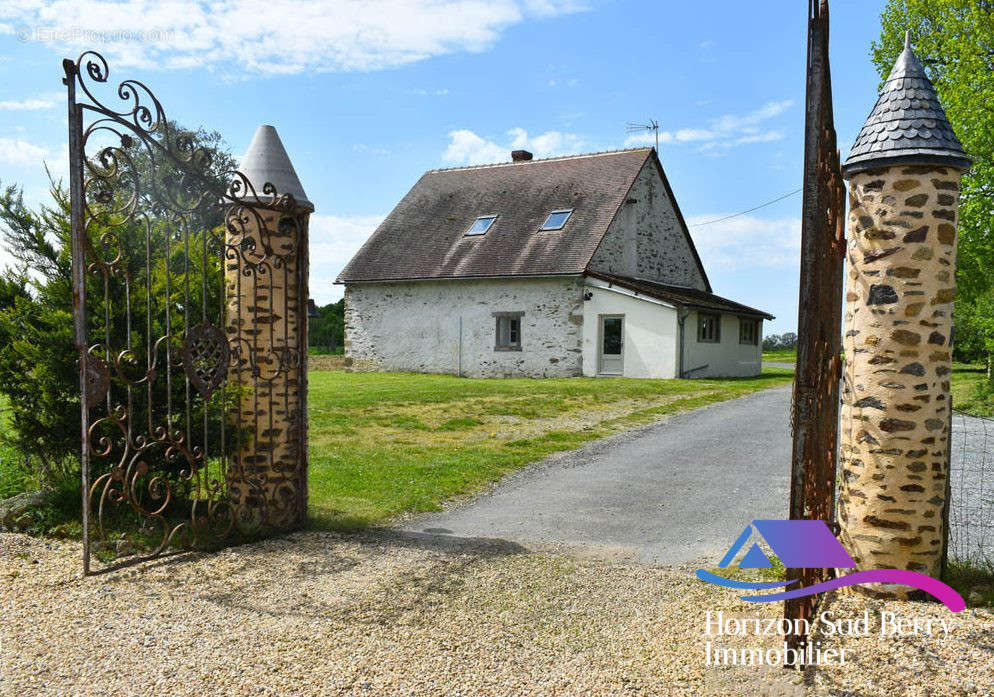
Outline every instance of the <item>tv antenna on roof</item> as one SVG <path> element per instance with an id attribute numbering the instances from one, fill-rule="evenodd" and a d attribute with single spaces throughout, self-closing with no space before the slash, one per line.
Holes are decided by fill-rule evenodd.
<path id="1" fill-rule="evenodd" d="M 650 131 L 654 133 L 655 137 L 655 147 L 658 154 L 659 136 L 659 125 L 658 121 L 654 119 L 650 119 L 647 123 L 628 123 L 626 127 L 626 132 L 630 134 L 646 132 Z"/>

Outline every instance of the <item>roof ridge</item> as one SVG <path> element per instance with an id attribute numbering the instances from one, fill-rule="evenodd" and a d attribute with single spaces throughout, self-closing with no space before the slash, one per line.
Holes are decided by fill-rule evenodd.
<path id="1" fill-rule="evenodd" d="M 652 147 L 641 147 L 639 148 L 627 148 L 566 155 L 515 162 L 503 162 L 474 165 L 468 165 L 445 168 L 435 168 L 427 170 L 426 174 L 441 172 L 462 171 L 468 170 L 487 169 L 509 166 L 520 166 L 532 164 L 586 158 L 634 152 L 651 151 Z"/>

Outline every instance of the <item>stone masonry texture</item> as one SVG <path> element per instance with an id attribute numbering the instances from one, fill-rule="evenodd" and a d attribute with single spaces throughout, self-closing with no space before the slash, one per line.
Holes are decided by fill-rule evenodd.
<path id="1" fill-rule="evenodd" d="M 579 275 L 544 278 L 466 279 L 427 281 L 347 284 L 345 296 L 345 352 L 357 368 L 433 373 L 461 374 L 470 377 L 565 377 L 582 375 L 583 280 Z M 495 312 L 521 313 L 521 350 L 499 350 L 495 348 L 496 328 Z"/>
<path id="2" fill-rule="evenodd" d="M 707 291 L 707 283 L 683 229 L 673 202 L 668 195 L 654 162 L 650 161 L 644 165 L 629 192 L 627 202 L 622 205 L 589 263 L 589 270 Z"/>
<path id="3" fill-rule="evenodd" d="M 844 346 L 845 356 L 840 457 L 842 474 L 840 507 L 841 540 L 860 569 L 883 568 L 908 569 L 937 577 L 942 555 L 943 511 L 948 470 L 948 428 L 955 272 L 957 206 L 960 172 L 949 167 L 897 165 L 855 174 L 851 177 Z M 905 595 L 907 589 L 868 587 L 866 592 Z"/>
<path id="4" fill-rule="evenodd" d="M 247 229 L 237 237 L 256 241 L 254 247 L 232 239 L 230 230 L 228 244 L 242 248 L 242 254 L 226 259 L 226 332 L 233 349 L 229 383 L 240 387 L 239 406 L 231 428 L 240 434 L 240 442 L 236 441 L 228 471 L 229 487 L 238 526 L 245 530 L 292 527 L 300 519 L 301 481 L 306 474 L 300 452 L 303 402 L 300 363 L 300 341 L 305 318 L 300 311 L 298 268 L 300 235 L 306 218 L 289 216 L 277 211 L 255 208 L 262 221 L 247 212 Z M 263 255 L 264 239 L 273 253 Z"/>

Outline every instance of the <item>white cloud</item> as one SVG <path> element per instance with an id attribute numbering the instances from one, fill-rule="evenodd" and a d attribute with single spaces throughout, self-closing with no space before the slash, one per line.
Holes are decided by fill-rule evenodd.
<path id="1" fill-rule="evenodd" d="M 795 217 L 768 219 L 746 216 L 741 216 L 712 224 L 695 227 L 701 223 L 722 218 L 722 213 L 692 216 L 686 221 L 705 268 L 730 271 L 748 268 L 796 268 L 799 261 L 801 220 Z"/>
<path id="2" fill-rule="evenodd" d="M 578 153 L 584 148 L 584 142 L 578 135 L 556 131 L 551 131 L 530 137 L 525 129 L 517 127 L 506 132 L 510 139 L 506 145 L 485 139 L 467 128 L 449 132 L 450 141 L 442 156 L 443 161 L 456 165 L 472 165 L 509 161 L 511 149 L 527 149 L 537 158 L 551 157 Z"/>
<path id="3" fill-rule="evenodd" d="M 781 100 L 767 103 L 753 111 L 741 116 L 731 115 L 725 115 L 716 120 L 713 125 L 716 130 L 727 133 L 751 127 L 777 116 L 784 112 L 793 105 L 793 100 Z"/>
<path id="4" fill-rule="evenodd" d="M 675 133 L 674 138 L 677 142 L 685 142 L 715 139 L 716 135 L 714 131 L 702 129 L 680 129 Z"/>
<path id="5" fill-rule="evenodd" d="M 707 128 L 683 128 L 673 131 L 659 131 L 659 143 L 680 143 L 699 142 L 701 152 L 720 153 L 738 145 L 776 141 L 783 138 L 783 133 L 779 130 L 762 128 L 765 122 L 778 116 L 794 105 L 792 100 L 769 102 L 754 110 L 742 115 L 727 114 L 712 120 Z M 625 141 L 625 147 L 655 145 L 655 136 L 652 131 L 630 135 Z"/>
<path id="6" fill-rule="evenodd" d="M 390 150 L 381 146 L 373 146 L 362 143 L 357 143 L 352 145 L 352 150 L 355 152 L 374 155 L 390 155 Z"/>
<path id="7" fill-rule="evenodd" d="M 355 216 L 315 215 L 311 216 L 309 230 L 310 279 L 309 284 L 311 296 L 319 306 L 336 301 L 342 296 L 343 287 L 334 285 L 335 278 L 382 221 L 385 216 L 379 215 Z"/>
<path id="8" fill-rule="evenodd" d="M 61 52 L 96 48 L 111 61 L 112 67 L 127 66 L 182 68 L 214 65 L 239 76 L 324 71 L 376 70 L 455 52 L 479 52 L 489 49 L 509 26 L 531 19 L 547 18 L 586 9 L 585 5 L 574 0 L 306 0 L 234 0 L 212 3 L 188 0 L 157 3 L 150 0 L 14 0 L 0 9 L 4 25 L 13 25 L 25 40 L 45 42 Z"/>
<path id="9" fill-rule="evenodd" d="M 0 163 L 16 166 L 23 166 L 40 165 L 49 153 L 47 149 L 30 143 L 22 139 L 0 138 Z"/>
<path id="10" fill-rule="evenodd" d="M 0 111 L 12 111 L 33 110 L 48 109 L 55 105 L 54 101 L 46 99 L 32 98 L 18 101 L 10 100 L 6 100 L 0 101 Z"/>
<path id="11" fill-rule="evenodd" d="M 780 131 L 775 130 L 759 133 L 744 135 L 734 140 L 735 144 L 744 144 L 762 142 L 770 142 L 782 139 L 783 135 Z"/>

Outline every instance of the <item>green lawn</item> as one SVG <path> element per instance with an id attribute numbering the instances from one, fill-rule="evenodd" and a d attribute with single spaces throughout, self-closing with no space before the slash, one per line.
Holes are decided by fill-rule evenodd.
<path id="1" fill-rule="evenodd" d="M 30 472 L 25 471 L 20 454 L 13 448 L 0 442 L 0 499 L 14 495 L 30 488 L 35 488 L 36 484 Z M 4 395 L 0 394 L 0 434 L 5 433 L 9 425 L 8 400 Z"/>
<path id="2" fill-rule="evenodd" d="M 958 410 L 980 416 L 994 416 L 994 401 L 991 397 L 983 398 L 978 393 L 978 388 L 986 378 L 985 368 L 978 364 L 954 363 L 951 378 L 951 388 L 954 406 Z M 762 353 L 762 361 L 769 362 L 796 363 L 796 351 L 772 351 Z"/>
<path id="3" fill-rule="evenodd" d="M 986 380 L 986 372 L 984 366 L 959 363 L 954 363 L 951 378 L 951 389 L 954 409 L 979 416 L 994 416 L 994 399 L 990 396 L 983 398 L 978 393 L 978 389 Z"/>
<path id="4" fill-rule="evenodd" d="M 762 360 L 765 362 L 773 362 L 796 363 L 796 350 L 778 350 L 776 351 L 764 351 L 762 354 Z"/>
<path id="5" fill-rule="evenodd" d="M 683 410 L 687 410 L 790 382 L 791 370 L 771 369 L 758 378 L 719 380 L 647 380 L 579 378 L 557 379 L 468 379 L 449 376 L 314 370 L 309 374 L 310 434 L 310 496 L 312 520 L 317 527 L 347 529 L 384 522 L 402 513 L 437 509 L 446 499 L 478 490 L 508 473 L 553 452 L 574 448 L 588 441 Z M 34 478 L 17 468 L 18 454 L 0 445 L 0 497 L 38 486 Z M 0 429 L 6 429 L 6 401 L 0 399 Z M 75 519 L 79 511 L 67 509 L 62 517 Z"/>
<path id="6" fill-rule="evenodd" d="M 445 499 L 477 490 L 522 466 L 556 451 L 566 450 L 633 425 L 650 422 L 666 414 L 736 397 L 761 389 L 790 383 L 790 370 L 768 370 L 762 377 L 733 380 L 644 380 L 579 378 L 557 379 L 474 379 L 428 375 L 315 371 L 310 374 L 310 503 L 313 522 L 319 527 L 348 528 L 379 523 L 402 513 L 437 509 Z"/>

